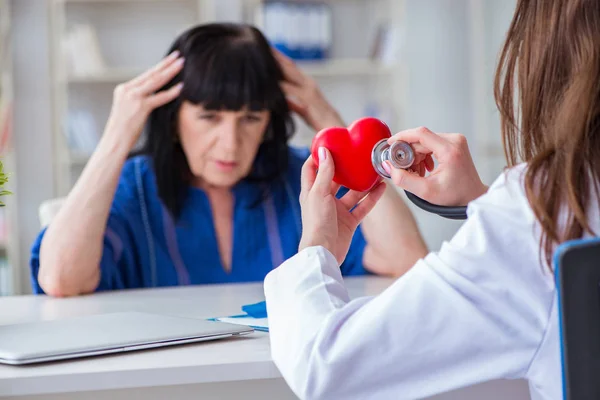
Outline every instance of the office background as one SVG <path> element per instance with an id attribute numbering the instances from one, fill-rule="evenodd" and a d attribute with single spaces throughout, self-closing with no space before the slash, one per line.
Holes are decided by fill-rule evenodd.
<path id="1" fill-rule="evenodd" d="M 27 265 L 30 246 L 40 228 L 38 209 L 44 201 L 65 195 L 84 164 L 97 136 L 101 133 L 115 85 L 158 61 L 176 35 L 188 26 L 207 21 L 244 21 L 258 24 L 278 37 L 280 27 L 270 25 L 272 16 L 265 18 L 265 1 L 256 0 L 0 0 L 0 66 L 2 70 L 2 89 L 0 101 L 0 132 L 12 131 L 12 139 L 5 143 L 0 136 L 1 156 L 11 177 L 7 188 L 15 193 L 7 198 L 7 207 L 0 210 L 0 289 L 3 294 L 24 294 L 30 291 Z M 295 1 L 294 5 L 323 4 L 330 13 L 320 25 L 330 28 L 330 36 L 312 39 L 327 48 L 325 60 L 299 60 L 300 65 L 317 80 L 326 96 L 348 123 L 365 115 L 376 115 L 388 122 L 394 131 L 423 125 L 440 132 L 460 132 L 467 136 L 478 168 L 485 183 L 490 184 L 504 166 L 497 113 L 492 96 L 492 82 L 497 55 L 514 8 L 514 0 L 326 0 L 321 2 Z M 431 249 L 436 249 L 458 229 L 460 222 L 446 220 L 415 210 L 418 223 Z M 294 144 L 307 145 L 312 134 L 300 123 Z M 284 39 L 297 44 L 298 37 L 284 34 Z M 68 132 L 88 132 L 87 136 L 72 137 Z M 81 54 L 79 66 L 71 62 L 76 54 Z M 95 39 L 98 47 L 82 45 Z"/>

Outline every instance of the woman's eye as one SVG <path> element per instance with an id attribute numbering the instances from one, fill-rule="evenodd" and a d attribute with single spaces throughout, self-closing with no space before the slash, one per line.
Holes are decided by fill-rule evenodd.
<path id="1" fill-rule="evenodd" d="M 248 122 L 257 122 L 261 120 L 261 118 L 259 116 L 255 115 L 246 115 L 245 117 L 244 115 L 244 120 Z"/>
<path id="2" fill-rule="evenodd" d="M 203 120 L 212 121 L 216 119 L 216 115 L 214 114 L 200 114 L 198 117 L 198 118 Z"/>

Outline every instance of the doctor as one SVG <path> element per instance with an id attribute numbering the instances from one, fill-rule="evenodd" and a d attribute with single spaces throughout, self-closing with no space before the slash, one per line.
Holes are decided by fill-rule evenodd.
<path id="1" fill-rule="evenodd" d="M 468 219 L 453 239 L 422 259 L 378 297 L 350 300 L 338 267 L 345 257 L 354 229 L 382 195 L 377 187 L 352 212 L 348 211 L 364 194 L 350 192 L 338 201 L 330 190 L 335 167 L 327 149 L 319 149 L 320 170 L 310 158 L 303 167 L 301 195 L 303 230 L 299 253 L 270 273 L 265 281 L 273 359 L 293 391 L 303 399 L 417 399 L 495 378 L 527 378 L 533 400 L 562 399 L 557 303 L 551 260 L 556 245 L 566 240 L 599 233 L 600 133 L 600 2 L 591 0 L 519 0 L 500 59 L 495 88 L 509 168 L 488 189 L 483 186 L 473 165 L 465 139 L 460 135 L 437 134 L 423 128 L 401 132 L 390 140 L 408 140 L 422 156 L 431 153 L 439 164 L 426 178 L 393 169 L 393 182 L 435 204 L 468 206 Z"/>

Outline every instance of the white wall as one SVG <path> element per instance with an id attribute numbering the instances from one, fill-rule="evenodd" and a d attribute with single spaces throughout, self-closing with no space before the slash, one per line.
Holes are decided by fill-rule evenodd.
<path id="1" fill-rule="evenodd" d="M 404 116 L 407 128 L 425 126 L 436 132 L 457 132 L 465 134 L 470 141 L 474 135 L 471 113 L 472 105 L 470 87 L 470 66 L 468 13 L 466 0 L 407 0 L 406 12 L 407 32 L 404 55 L 409 68 L 408 91 L 408 99 Z M 430 250 L 437 250 L 443 241 L 451 237 L 460 226 L 462 222 L 446 220 L 413 207 L 414 213 Z"/>
<path id="2" fill-rule="evenodd" d="M 498 114 L 493 98 L 493 80 L 498 54 L 514 10 L 515 0 L 407 0 L 407 35 L 405 55 L 410 71 L 407 107 L 405 111 L 406 127 L 415 127 L 423 125 L 437 132 L 456 132 L 465 134 L 484 183 L 491 184 L 505 165 L 501 146 Z M 438 249 L 443 241 L 452 236 L 460 226 L 460 222 L 444 220 L 415 209 L 415 214 L 430 249 Z"/>
<path id="3" fill-rule="evenodd" d="M 506 164 L 504 154 L 500 150 L 501 146 L 500 125 L 499 114 L 493 96 L 493 81 L 495 74 L 500 51 L 511 19 L 516 5 L 516 0 L 505 0 L 501 1 L 493 0 L 483 0 L 484 6 L 484 16 L 485 26 L 488 34 L 485 38 L 485 49 L 484 62 L 486 85 L 485 87 L 486 91 L 487 102 L 483 104 L 478 104 L 478 111 L 487 115 L 489 133 L 488 140 L 489 145 L 497 150 L 488 152 L 488 156 L 485 160 L 485 169 L 490 179 L 499 173 Z"/>
<path id="4" fill-rule="evenodd" d="M 39 229 L 37 209 L 41 202 L 53 196 L 54 173 L 53 175 L 51 128 L 49 55 L 47 38 L 48 34 L 48 22 L 46 1 L 34 0 L 12 0 L 11 5 L 11 21 L 13 38 L 14 114 L 14 143 L 16 152 L 17 172 L 18 178 L 14 190 L 18 196 L 19 258 L 21 262 L 20 277 L 21 291 L 30 292 L 29 275 L 27 265 L 29 258 L 29 249 Z"/>

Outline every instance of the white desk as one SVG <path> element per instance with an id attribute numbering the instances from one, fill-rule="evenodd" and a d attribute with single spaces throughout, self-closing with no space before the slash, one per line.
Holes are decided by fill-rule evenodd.
<path id="1" fill-rule="evenodd" d="M 233 399 L 246 398 L 295 399 L 270 358 L 268 334 L 258 332 L 246 337 L 186 345 L 24 367 L 0 366 L 0 396 L 18 396 L 19 400 L 32 399 L 102 399 L 137 398 L 146 400 L 157 399 Z M 57 299 L 41 296 L 8 297 L 0 299 L 0 324 L 65 318 L 75 316 L 121 311 L 144 311 L 200 318 L 206 318 L 240 313 L 242 305 L 264 300 L 262 284 L 240 284 L 235 285 L 218 285 L 103 293 L 75 298 Z M 473 399 L 507 399 L 520 400 L 529 399 L 525 383 L 520 381 L 508 382 L 494 382 L 435 397 L 436 400 Z M 352 297 L 379 293 L 392 282 L 383 278 L 367 277 L 346 279 Z"/>

